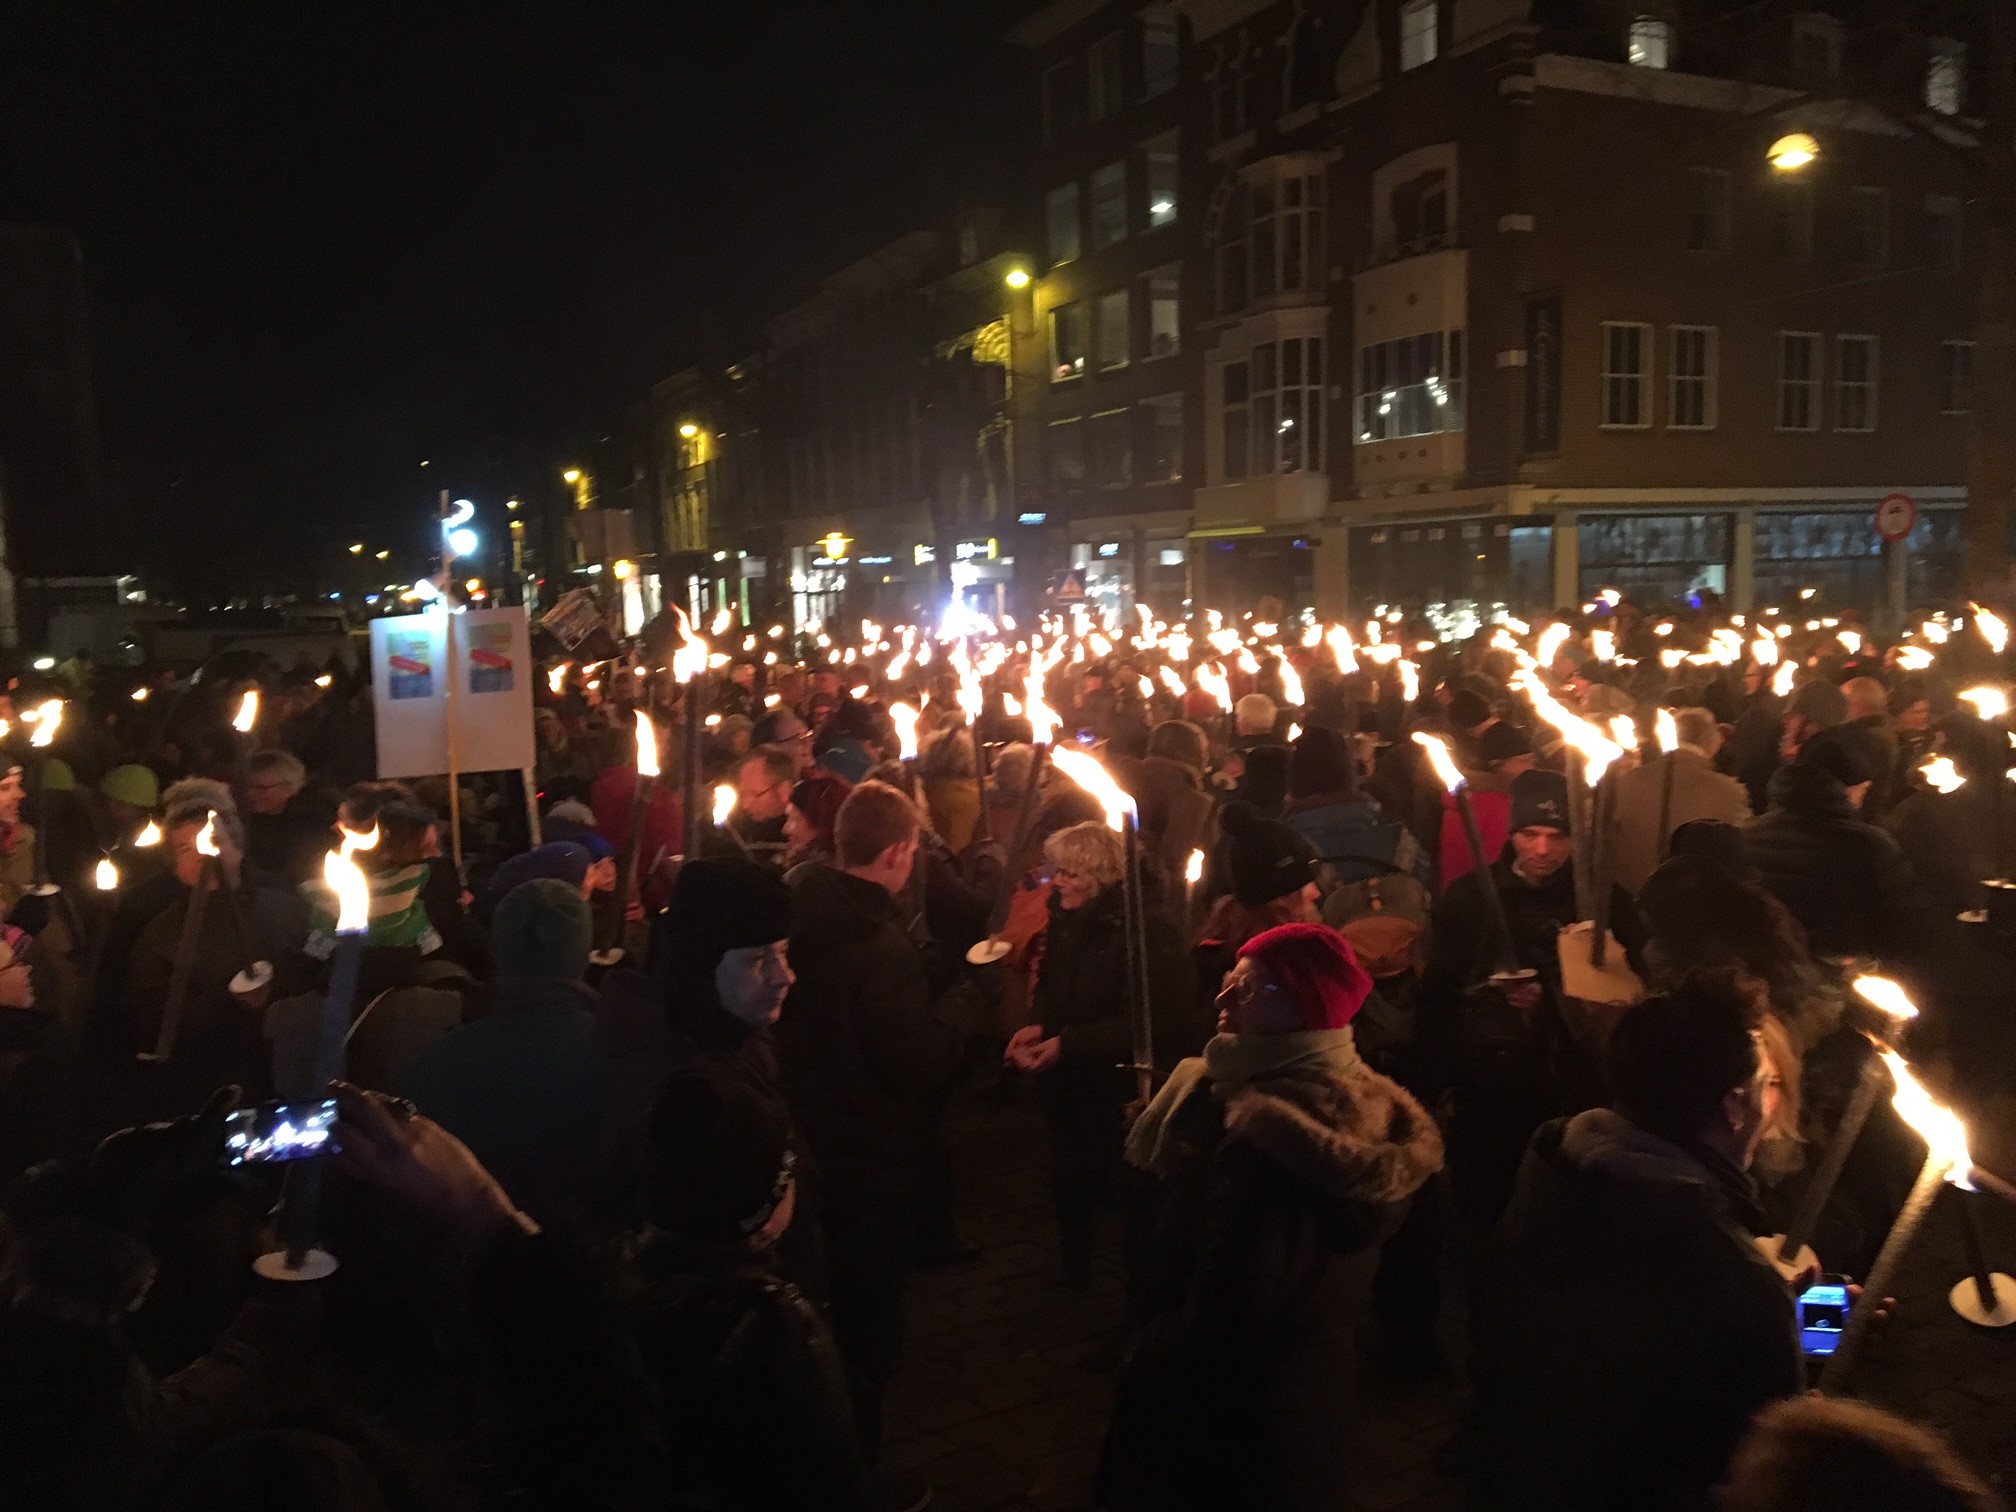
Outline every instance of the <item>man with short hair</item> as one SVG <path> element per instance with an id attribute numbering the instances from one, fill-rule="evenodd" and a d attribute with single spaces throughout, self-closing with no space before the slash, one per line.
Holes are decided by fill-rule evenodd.
<path id="1" fill-rule="evenodd" d="M 835 862 L 805 868 L 794 883 L 789 961 L 796 976 L 776 1030 L 785 1090 L 823 1180 L 834 1328 L 849 1370 L 864 1451 L 872 1459 L 880 1437 L 881 1397 L 894 1369 L 901 1337 L 903 1290 L 911 1259 L 915 1162 L 934 1107 L 957 1071 L 973 1016 L 958 989 L 934 1006 L 922 962 L 894 900 L 909 879 L 919 846 L 920 820 L 911 800 L 890 785 L 868 780 L 847 796 L 835 821 Z"/>
<path id="2" fill-rule="evenodd" d="M 737 767 L 737 805 L 728 823 L 753 859 L 781 868 L 786 850 L 785 822 L 791 791 L 802 775 L 798 754 L 784 746 L 773 744 L 753 748 Z"/>
<path id="3" fill-rule="evenodd" d="M 1803 1373 L 1790 1290 L 1753 1244 L 1765 1221 L 1748 1168 L 1775 1094 L 1746 998 L 1728 984 L 1691 982 L 1628 1008 L 1607 1041 L 1610 1104 L 1544 1125 L 1532 1140 L 1498 1234 L 1500 1255 L 1483 1300 L 1478 1491 L 1485 1507 L 1596 1510 L 1704 1506 L 1746 1424 L 1762 1406 L 1801 1390 Z"/>
<path id="4" fill-rule="evenodd" d="M 247 857 L 256 868 L 284 878 L 294 886 L 321 873 L 324 853 L 330 848 L 329 829 L 333 815 L 321 810 L 304 792 L 308 773 L 300 760 L 286 750 L 268 748 L 253 752 L 246 762 L 244 819 L 247 832 Z"/>
<path id="5" fill-rule="evenodd" d="M 1843 737 L 1855 742 L 1875 775 L 1862 805 L 1863 817 L 1873 823 L 1883 823 L 1898 799 L 1897 780 L 1899 744 L 1891 722 L 1888 688 L 1874 677 L 1863 676 L 1851 679 L 1840 687 L 1846 703 L 1846 718 L 1841 728 Z"/>
<path id="6" fill-rule="evenodd" d="M 1234 747 L 1243 749 L 1255 744 L 1282 743 L 1274 732 L 1279 714 L 1275 702 L 1263 693 L 1248 693 L 1238 700 L 1235 706 L 1236 738 Z"/>
<path id="7" fill-rule="evenodd" d="M 1748 796 L 1741 783 L 1715 769 L 1714 761 L 1722 743 L 1721 729 L 1710 709 L 1689 706 L 1675 711 L 1677 749 L 1612 778 L 1614 801 L 1609 840 L 1613 879 L 1635 897 L 1663 858 L 1672 832 L 1682 824 L 1704 819 L 1740 826 L 1752 816 Z"/>

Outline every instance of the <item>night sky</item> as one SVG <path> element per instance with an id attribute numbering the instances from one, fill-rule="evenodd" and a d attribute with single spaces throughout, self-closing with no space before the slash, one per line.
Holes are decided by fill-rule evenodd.
<path id="1" fill-rule="evenodd" d="M 537 487 L 663 377 L 692 361 L 728 361 L 749 348 L 765 315 L 803 295 L 817 278 L 953 204 L 1006 193 L 1029 109 L 1017 59 L 1000 34 L 1027 7 L 1012 0 L 876 0 L 871 4 L 579 4 L 51 7 L 0 32 L 0 213 L 74 227 L 88 266 L 108 475 L 135 528 L 134 561 L 189 592 L 255 588 L 358 535 L 416 553 L 434 489 L 445 486 L 489 504 Z"/>

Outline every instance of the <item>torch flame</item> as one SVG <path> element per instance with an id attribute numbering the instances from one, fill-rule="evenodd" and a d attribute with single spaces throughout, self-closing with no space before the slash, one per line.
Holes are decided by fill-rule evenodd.
<path id="1" fill-rule="evenodd" d="M 1780 654 L 1776 639 L 1768 635 L 1763 635 L 1753 642 L 1750 648 L 1752 660 L 1760 668 L 1779 664 Z"/>
<path id="2" fill-rule="evenodd" d="M 1438 778 L 1451 794 L 1464 784 L 1465 779 L 1451 756 L 1445 741 L 1439 737 L 1423 731 L 1416 731 L 1413 736 L 1414 741 L 1421 746 Z"/>
<path id="3" fill-rule="evenodd" d="M 1586 782 L 1593 788 L 1614 761 L 1623 755 L 1623 750 L 1595 726 L 1560 703 L 1535 674 L 1526 670 L 1515 680 L 1527 691 L 1537 713 L 1560 733 L 1565 741 L 1583 755 Z"/>
<path id="4" fill-rule="evenodd" d="M 1974 617 L 1974 624 L 1995 653 L 2000 656 L 2005 650 L 2008 640 L 2008 631 L 2006 623 L 2001 617 L 1977 604 L 1970 604 Z"/>
<path id="5" fill-rule="evenodd" d="M 1837 632 L 1837 640 L 1850 655 L 1858 655 L 1862 649 L 1863 639 L 1860 633 L 1851 629 L 1842 629 Z"/>
<path id="6" fill-rule="evenodd" d="M 899 701 L 889 707 L 889 714 L 898 736 L 901 759 L 908 760 L 915 758 L 919 752 L 916 731 L 919 714 L 917 710 Z"/>
<path id="7" fill-rule="evenodd" d="M 1299 675 L 1282 655 L 1280 669 L 1287 706 L 1291 708 L 1301 708 L 1304 704 L 1304 688 Z"/>
<path id="8" fill-rule="evenodd" d="M 717 829 L 723 827 L 734 810 L 738 801 L 737 789 L 732 784 L 722 783 L 715 786 L 713 794 L 712 822 Z"/>
<path id="9" fill-rule="evenodd" d="M 1613 631 L 1606 629 L 1596 629 L 1590 636 L 1592 654 L 1598 662 L 1613 662 L 1616 657 L 1616 638 Z"/>
<path id="10" fill-rule="evenodd" d="M 1117 784 L 1099 761 L 1087 753 L 1060 746 L 1052 754 L 1052 763 L 1078 786 L 1100 803 L 1109 826 L 1116 831 L 1122 830 L 1126 816 L 1134 812 L 1134 800 Z"/>
<path id="11" fill-rule="evenodd" d="M 241 734 L 250 734 L 256 724 L 260 701 L 259 691 L 255 686 L 245 691 L 238 710 L 232 722 L 234 729 Z"/>
<path id="12" fill-rule="evenodd" d="M 216 816 L 214 811 L 207 811 L 205 822 L 196 839 L 195 845 L 198 852 L 207 857 L 217 857 L 222 854 L 215 841 Z"/>
<path id="13" fill-rule="evenodd" d="M 1660 750 L 1665 753 L 1672 753 L 1678 747 L 1677 723 L 1671 711 L 1662 707 L 1655 714 L 1655 733 Z"/>
<path id="14" fill-rule="evenodd" d="M 1635 722 L 1630 716 L 1620 714 L 1613 717 L 1610 724 L 1612 737 L 1622 750 L 1627 751 L 1634 749 L 1639 745 L 1640 737 Z"/>
<path id="15" fill-rule="evenodd" d="M 149 695 L 149 689 L 143 685 L 132 690 L 131 697 L 134 702 L 145 702 Z"/>
<path id="16" fill-rule="evenodd" d="M 1417 699 L 1419 694 L 1419 671 L 1417 666 L 1411 659 L 1400 659 L 1397 664 L 1401 680 L 1403 698 L 1410 707 Z"/>
<path id="17" fill-rule="evenodd" d="M 1198 688 L 1211 695 L 1224 711 L 1230 712 L 1233 706 L 1228 679 L 1222 668 L 1214 664 L 1200 664 L 1194 670 L 1194 678 Z"/>
<path id="18" fill-rule="evenodd" d="M 1326 633 L 1325 638 L 1333 653 L 1340 673 L 1349 676 L 1359 671 L 1350 631 L 1344 624 L 1336 624 Z"/>
<path id="19" fill-rule="evenodd" d="M 368 879 L 352 858 L 355 851 L 376 849 L 381 832 L 375 825 L 371 831 L 362 835 L 343 827 L 339 849 L 325 854 L 324 880 L 336 895 L 338 902 L 336 929 L 337 934 L 355 934 L 364 932 L 369 926 L 370 898 Z"/>
<path id="20" fill-rule="evenodd" d="M 734 620 L 734 612 L 727 607 L 723 607 L 715 616 L 710 627 L 711 634 L 718 637 L 726 633 L 733 624 Z"/>
<path id="21" fill-rule="evenodd" d="M 33 717 L 35 728 L 30 740 L 31 748 L 46 748 L 52 744 L 60 727 L 65 709 L 64 701 L 57 699 L 50 699 L 29 712 Z"/>
<path id="22" fill-rule="evenodd" d="M 636 767 L 640 779 L 656 779 L 660 774 L 656 728 L 648 714 L 639 711 L 635 721 Z"/>
<path id="23" fill-rule="evenodd" d="M 1935 1161 L 1945 1168 L 1948 1180 L 1967 1188 L 1973 1169 L 1965 1124 L 1951 1109 L 1936 1100 L 1915 1077 L 1901 1055 L 1885 1046 L 1878 1049 L 1895 1082 L 1892 1104 L 1898 1113 L 1928 1144 L 1928 1161 Z"/>
<path id="24" fill-rule="evenodd" d="M 677 626 L 680 633 L 680 644 L 671 657 L 671 671 L 676 682 L 689 683 L 699 681 L 706 669 L 709 649 L 706 642 L 693 632 L 691 622 L 683 608 L 675 605 L 674 610 Z"/>
<path id="25" fill-rule="evenodd" d="M 150 819 L 132 842 L 135 848 L 146 848 L 161 844 L 163 836 L 159 824 Z"/>
<path id="26" fill-rule="evenodd" d="M 549 692 L 555 696 L 559 695 L 562 691 L 569 668 L 568 663 L 562 662 L 549 670 L 548 675 Z"/>
<path id="27" fill-rule="evenodd" d="M 1558 621 L 1548 626 L 1541 634 L 1536 645 L 1535 659 L 1543 667 L 1551 667 L 1562 645 L 1572 633 L 1569 624 Z"/>
<path id="28" fill-rule="evenodd" d="M 1193 886 L 1201 881 L 1204 869 L 1205 855 L 1203 849 L 1193 849 L 1189 855 L 1184 872 L 1186 883 Z"/>
<path id="29" fill-rule="evenodd" d="M 1934 655 L 1923 647 L 1914 645 L 1907 645 L 1898 648 L 1896 654 L 1896 664 L 1902 671 L 1913 672 L 1923 671 L 1933 665 Z"/>
<path id="30" fill-rule="evenodd" d="M 95 880 L 97 888 L 102 891 L 113 891 L 118 888 L 120 879 L 117 867 L 110 858 L 106 857 L 99 861 L 95 869 Z"/>
<path id="31" fill-rule="evenodd" d="M 1877 975 L 1860 975 L 1852 983 L 1856 992 L 1866 1001 L 1894 1019 L 1901 1021 L 1917 1018 L 1919 1010 L 1899 985 L 1891 979 Z"/>
<path id="32" fill-rule="evenodd" d="M 2005 717 L 2010 712 L 2010 703 L 2007 694 L 1999 688 L 1983 686 L 1961 691 L 1957 696 L 1961 700 L 1972 704 L 1980 718 L 1991 721 Z M 40 730 L 38 729 L 35 743 L 40 743 Z"/>
<path id="33" fill-rule="evenodd" d="M 1940 755 L 1932 758 L 1921 764 L 1918 769 L 1932 788 L 1942 794 L 1948 794 L 1963 786 L 1965 779 L 1949 756 Z"/>
<path id="34" fill-rule="evenodd" d="M 1795 684 L 1797 675 L 1797 663 L 1786 661 L 1780 664 L 1771 681 L 1772 692 L 1779 697 L 1789 696 Z"/>

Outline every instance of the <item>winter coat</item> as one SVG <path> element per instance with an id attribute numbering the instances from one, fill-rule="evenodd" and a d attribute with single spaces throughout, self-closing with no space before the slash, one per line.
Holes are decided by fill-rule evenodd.
<path id="1" fill-rule="evenodd" d="M 1874 775 L 1862 805 L 1861 816 L 1873 823 L 1882 823 L 1902 795 L 1896 783 L 1900 744 L 1885 714 L 1876 714 L 1848 721 L 1841 729 L 1842 736 L 1861 752 Z"/>
<path id="2" fill-rule="evenodd" d="M 1869 956 L 1888 963 L 1911 957 L 1930 929 L 1931 911 L 1895 838 L 1858 816 L 1840 780 L 1815 764 L 1796 762 L 1781 769 L 1771 780 L 1771 809 L 1745 827 L 1745 846 L 1765 885 L 1805 929 L 1815 956 Z"/>
<path id="3" fill-rule="evenodd" d="M 1116 776 L 1137 800 L 1146 859 L 1156 868 L 1166 896 L 1179 896 L 1191 851 L 1201 849 L 1209 856 L 1217 841 L 1216 803 L 1201 773 L 1171 758 L 1150 756 L 1135 762 L 1116 763 Z"/>
<path id="4" fill-rule="evenodd" d="M 1065 1077 L 1090 1092 L 1125 1090 L 1132 1080 L 1117 1069 L 1132 1062 L 1133 1048 L 1122 890 L 1116 885 L 1107 887 L 1079 910 L 1065 909 L 1055 892 L 1051 892 L 1032 1002 L 1035 1023 L 1060 1040 L 1060 1058 L 1050 1075 Z M 1182 943 L 1172 922 L 1157 910 L 1146 910 L 1148 933 L 1148 994 L 1158 1067 L 1165 1070 L 1201 1047 L 1203 1036 L 1193 1013 L 1190 978 Z"/>
<path id="5" fill-rule="evenodd" d="M 1942 921 L 1985 905 L 1981 883 L 1997 873 L 1994 844 L 1997 827 L 1996 794 L 1986 781 L 1971 781 L 1949 794 L 1927 788 L 1913 791 L 1894 807 L 1886 822 L 1935 916 Z"/>
<path id="6" fill-rule="evenodd" d="M 1356 1344 L 1383 1238 L 1397 1226 L 1408 1199 L 1441 1165 L 1441 1143 L 1433 1122 L 1405 1090 L 1360 1064 L 1340 1077 L 1291 1070 L 1228 1087 L 1203 1081 L 1170 1117 L 1176 1161 L 1156 1183 L 1157 1220 L 1138 1278 L 1146 1326 L 1118 1384 L 1099 1477 L 1101 1503 L 1119 1511 L 1311 1512 L 1343 1506 L 1354 1456 L 1349 1436 Z"/>
<path id="7" fill-rule="evenodd" d="M 1472 785 L 1470 793 L 1470 803 L 1478 828 L 1482 851 L 1487 861 L 1494 860 L 1503 852 L 1509 835 L 1511 800 L 1509 788 Z M 1444 794 L 1442 801 L 1443 814 L 1439 830 L 1438 872 L 1440 886 L 1445 892 L 1458 880 L 1474 870 L 1474 860 L 1453 794 Z"/>
<path id="8" fill-rule="evenodd" d="M 878 885 L 829 867 L 810 870 L 794 883 L 789 957 L 796 976 L 775 1031 L 787 1097 L 837 1209 L 901 1198 L 906 1186 L 904 1170 L 930 1114 L 958 1069 L 969 1025 L 963 996 L 934 1012 L 920 954 L 908 935 L 894 899 Z"/>
<path id="9" fill-rule="evenodd" d="M 829 1329 L 802 1292 L 755 1260 L 706 1250 L 653 1231 L 629 1255 L 627 1314 L 651 1378 L 677 1495 L 670 1505 L 703 1507 L 722 1512 L 848 1512 L 869 1507 L 843 1370 Z"/>
<path id="10" fill-rule="evenodd" d="M 1543 1126 L 1527 1153 L 1498 1235 L 1499 1252 L 1480 1325 L 1480 1484 L 1485 1506 L 1619 1512 L 1703 1507 L 1739 1436 L 1760 1407 L 1801 1390 L 1803 1370 L 1789 1290 L 1752 1244 L 1760 1217 L 1749 1178 L 1712 1154 L 1663 1140 L 1607 1108 Z"/>
<path id="11" fill-rule="evenodd" d="M 296 792 L 278 814 L 244 813 L 247 859 L 259 868 L 284 878 L 291 887 L 321 874 L 324 856 L 332 847 L 331 825 L 334 818 L 333 810 L 307 792 Z"/>
<path id="12" fill-rule="evenodd" d="M 400 1088 L 427 1115 L 463 1141 L 524 1211 L 544 1225 L 575 1218 L 589 1200 L 609 1098 L 610 1070 L 595 1041 L 594 993 L 578 982 L 505 978 L 496 983 L 492 1012 L 449 1033 L 421 1055 L 401 1079 Z"/>
<path id="13" fill-rule="evenodd" d="M 1738 781 L 1715 770 L 1709 758 L 1692 749 L 1684 748 L 1625 772 L 1614 780 L 1613 817 L 1609 831 L 1610 861 L 1614 882 L 1635 897 L 1660 862 L 1662 848 L 1674 829 L 1694 820 L 1712 820 L 1739 826 L 1752 817 L 1747 792 Z M 1668 764 L 1671 768 L 1671 798 L 1666 799 Z M 1662 813 L 1665 818 L 1665 834 L 1660 834 Z"/>
<path id="14" fill-rule="evenodd" d="M 1334 871 L 1340 883 L 1347 884 L 1386 874 L 1386 868 L 1397 865 L 1426 884 L 1429 880 L 1425 851 L 1409 841 L 1405 825 L 1385 822 L 1378 803 L 1367 796 L 1335 800 L 1291 801 L 1281 821 L 1308 839 Z M 1404 848 L 1409 860 L 1400 860 Z M 1353 864 L 1355 860 L 1375 864 Z"/>
<path id="15" fill-rule="evenodd" d="M 925 779 L 922 785 L 933 829 L 954 854 L 964 851 L 973 839 L 980 810 L 980 792 L 973 777 L 934 777 Z"/>

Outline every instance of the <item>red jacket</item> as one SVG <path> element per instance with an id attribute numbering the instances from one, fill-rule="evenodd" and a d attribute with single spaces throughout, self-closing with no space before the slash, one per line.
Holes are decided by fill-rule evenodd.
<path id="1" fill-rule="evenodd" d="M 683 832 L 680 797 L 676 789 L 660 781 L 651 795 L 644 815 L 643 842 L 637 860 L 645 879 L 640 894 L 647 910 L 662 905 L 664 889 L 655 882 L 659 862 L 683 852 Z M 606 767 L 594 780 L 590 794 L 598 833 L 614 847 L 620 866 L 629 854 L 630 828 L 637 778 L 635 766 Z"/>

